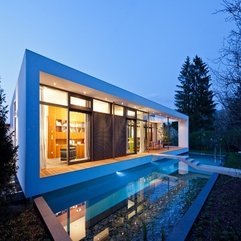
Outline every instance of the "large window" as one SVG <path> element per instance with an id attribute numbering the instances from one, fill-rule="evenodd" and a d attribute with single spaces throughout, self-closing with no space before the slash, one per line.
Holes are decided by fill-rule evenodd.
<path id="1" fill-rule="evenodd" d="M 154 127 L 146 127 L 147 123 L 146 119 L 147 113 L 119 105 L 113 104 L 81 95 L 41 85 L 40 88 L 40 163 L 41 173 L 48 173 L 51 171 L 43 169 L 53 168 L 92 159 L 97 160 L 142 152 L 144 152 L 148 144 L 147 140 L 151 141 L 154 139 L 153 134 Z M 92 130 L 89 129 L 92 124 Z M 90 132 L 92 138 L 90 141 Z"/>
<path id="2" fill-rule="evenodd" d="M 146 122 L 144 121 L 137 120 L 137 153 L 141 153 L 145 151 L 146 149 L 147 142 L 146 129 Z"/>
<path id="3" fill-rule="evenodd" d="M 127 116 L 133 118 L 137 117 L 136 116 L 136 112 L 132 110 L 129 110 L 128 108 L 127 112 Z"/>
<path id="4" fill-rule="evenodd" d="M 123 106 L 115 105 L 114 106 L 114 115 L 120 116 L 124 116 L 124 107 Z"/>
<path id="5" fill-rule="evenodd" d="M 49 168 L 71 164 L 71 163 L 88 159 L 90 155 L 89 152 L 89 115 L 76 108 L 76 111 L 73 110 L 73 106 L 77 106 L 89 107 L 90 101 L 80 98 L 71 96 L 69 104 L 68 101 L 68 93 L 63 91 L 58 90 L 43 86 L 40 86 L 40 159 L 40 168 L 42 169 Z M 71 112 L 69 107 L 71 103 Z"/>
<path id="6" fill-rule="evenodd" d="M 140 111 L 137 111 L 137 119 L 142 120 L 146 120 L 147 122 L 148 118 L 148 113 Z"/>
<path id="7" fill-rule="evenodd" d="M 45 102 L 46 102 L 59 105 L 67 106 L 68 104 L 68 96 L 67 92 L 58 90 L 44 86 L 40 86 L 40 101 Z"/>
<path id="8" fill-rule="evenodd" d="M 41 169 L 54 167 L 66 164 L 66 162 L 61 162 L 66 160 L 62 160 L 61 151 L 63 148 L 67 149 L 68 125 L 68 109 L 66 108 L 59 107 L 42 104 L 40 106 L 40 165 Z"/>
<path id="9" fill-rule="evenodd" d="M 93 111 L 99 112 L 102 113 L 110 114 L 110 103 L 94 99 L 93 102 Z"/>
<path id="10" fill-rule="evenodd" d="M 82 98 L 71 96 L 70 99 L 70 105 L 73 105 L 78 107 L 91 108 L 91 102 L 88 100 Z"/>
<path id="11" fill-rule="evenodd" d="M 136 129 L 135 122 L 137 121 L 133 120 L 127 120 L 127 139 L 128 137 L 127 142 L 127 154 L 132 154 L 136 152 Z"/>
<path id="12" fill-rule="evenodd" d="M 70 111 L 70 128 L 69 149 L 70 149 L 69 156 L 69 162 L 73 162 L 78 161 L 89 158 L 89 129 L 89 121 L 88 114 L 83 113 L 74 111 Z"/>

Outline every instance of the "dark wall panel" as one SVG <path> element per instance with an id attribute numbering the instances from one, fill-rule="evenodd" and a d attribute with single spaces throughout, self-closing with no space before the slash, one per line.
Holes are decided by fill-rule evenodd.
<path id="1" fill-rule="evenodd" d="M 105 115 L 105 120 L 104 137 L 104 158 L 112 158 L 113 156 L 112 152 L 113 144 L 113 140 L 112 138 L 113 134 L 113 129 L 112 124 L 113 126 L 112 120 L 112 116 L 110 115 Z"/>
<path id="2" fill-rule="evenodd" d="M 126 120 L 124 117 L 118 116 L 114 116 L 114 155 L 115 157 L 122 156 L 126 155 Z"/>
<path id="3" fill-rule="evenodd" d="M 104 159 L 113 157 L 112 156 L 112 142 L 113 144 L 112 137 L 112 116 L 107 114 L 99 113 L 93 113 L 93 138 L 94 136 L 93 143 L 93 159 L 96 160 Z"/>

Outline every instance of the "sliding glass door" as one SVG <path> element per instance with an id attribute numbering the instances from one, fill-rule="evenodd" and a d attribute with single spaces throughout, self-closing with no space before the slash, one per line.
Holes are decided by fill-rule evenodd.
<path id="1" fill-rule="evenodd" d="M 40 169 L 48 168 L 52 168 L 58 166 L 60 166 L 87 159 L 89 159 L 89 115 L 85 113 L 70 111 L 68 113 L 68 109 L 56 106 L 46 105 L 42 104 L 40 107 Z M 69 113 L 69 122 L 68 119 L 68 115 Z"/>
<path id="2" fill-rule="evenodd" d="M 68 152 L 69 158 L 69 163 L 71 163 L 87 159 L 89 159 L 89 116 L 88 114 L 76 111 L 70 111 L 69 114 L 69 154 Z"/>
<path id="3" fill-rule="evenodd" d="M 127 139 L 128 137 L 127 142 L 127 154 L 131 154 L 136 153 L 136 122 L 137 121 L 133 120 L 128 119 L 127 122 Z"/>
<path id="4" fill-rule="evenodd" d="M 137 146 L 136 144 L 137 148 L 137 153 L 141 153 L 145 151 L 146 149 L 146 139 L 147 141 L 145 126 L 146 126 L 146 122 L 144 121 L 137 120 Z"/>

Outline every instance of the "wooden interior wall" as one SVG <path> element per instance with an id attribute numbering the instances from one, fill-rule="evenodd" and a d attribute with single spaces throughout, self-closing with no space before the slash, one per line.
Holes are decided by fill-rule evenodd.
<path id="1" fill-rule="evenodd" d="M 67 140 L 67 131 L 65 132 L 56 132 L 56 120 L 66 120 L 67 122 L 67 109 L 61 108 L 60 107 L 48 106 L 48 158 L 55 158 L 60 156 L 60 149 L 62 146 L 66 146 Z M 56 142 L 56 140 L 60 140 Z"/>
<path id="2" fill-rule="evenodd" d="M 52 106 L 48 106 L 48 149 L 47 154 L 48 152 L 48 158 L 56 158 L 60 157 L 60 148 L 67 148 L 67 116 L 68 110 L 64 108 Z M 70 120 L 71 124 L 70 128 L 72 128 L 70 132 L 70 139 L 76 142 L 76 152 L 77 158 L 84 158 L 85 154 L 84 137 L 85 139 L 85 128 L 80 128 L 80 125 L 85 122 L 84 115 L 83 113 L 71 112 L 70 116 Z M 57 122 L 61 123 L 57 126 Z"/>

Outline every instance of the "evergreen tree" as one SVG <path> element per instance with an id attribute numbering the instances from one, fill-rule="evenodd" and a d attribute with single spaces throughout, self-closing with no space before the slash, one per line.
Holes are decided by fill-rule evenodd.
<path id="1" fill-rule="evenodd" d="M 203 130 L 210 130 L 213 128 L 215 105 L 213 98 L 214 95 L 211 89 L 210 91 L 211 83 L 211 77 L 210 77 L 207 65 L 203 62 L 201 58 L 196 55 L 191 64 L 190 59 L 188 56 L 181 70 L 178 80 L 180 81 L 180 85 L 177 85 L 178 90 L 176 91 L 175 98 L 175 103 L 177 110 L 189 116 L 189 128 L 190 132 L 198 131 Z"/>
<path id="2" fill-rule="evenodd" d="M 3 90 L 0 84 L 0 203 L 5 200 L 6 196 L 13 191 L 14 186 L 12 180 L 17 170 L 16 164 L 17 156 L 17 147 L 14 146 L 12 138 L 13 134 L 14 133 L 10 133 L 9 129 L 6 124 L 7 119 L 8 107 L 5 103 L 5 95 Z"/>
<path id="3" fill-rule="evenodd" d="M 191 58 L 187 57 L 185 62 L 183 66 L 179 76 L 178 79 L 180 81 L 180 85 L 176 85 L 179 89 L 180 90 L 176 90 L 175 100 L 175 104 L 177 108 L 177 110 L 181 112 L 186 114 L 191 112 L 191 93 L 192 95 L 191 86 L 192 86 L 191 77 L 190 75 L 192 66 L 191 67 L 190 59 Z"/>

